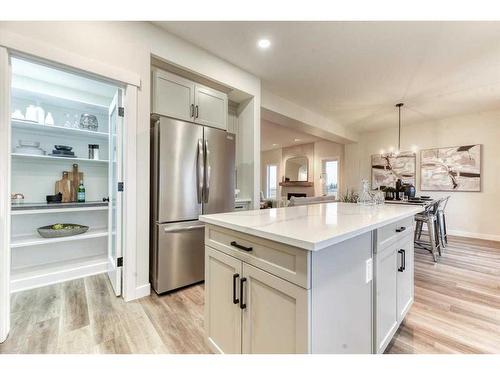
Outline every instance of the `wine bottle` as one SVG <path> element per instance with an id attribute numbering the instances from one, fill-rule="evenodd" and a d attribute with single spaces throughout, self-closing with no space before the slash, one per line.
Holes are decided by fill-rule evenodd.
<path id="1" fill-rule="evenodd" d="M 80 183 L 78 187 L 77 194 L 77 202 L 81 202 L 79 203 L 85 202 L 85 188 L 83 184 L 83 180 L 80 180 Z"/>

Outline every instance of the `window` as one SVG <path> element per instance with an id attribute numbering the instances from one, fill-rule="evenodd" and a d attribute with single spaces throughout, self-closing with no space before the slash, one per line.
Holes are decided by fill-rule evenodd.
<path id="1" fill-rule="evenodd" d="M 323 169 L 322 177 L 323 191 L 323 195 L 329 195 L 338 196 L 338 160 L 323 160 L 323 166 L 322 171 Z"/>
<path id="2" fill-rule="evenodd" d="M 267 165 L 266 171 L 267 175 L 266 192 L 266 198 L 271 199 L 276 199 L 277 191 L 277 165 Z"/>

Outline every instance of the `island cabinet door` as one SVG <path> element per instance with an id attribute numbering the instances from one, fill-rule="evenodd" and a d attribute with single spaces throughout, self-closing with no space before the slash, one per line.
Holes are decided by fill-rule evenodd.
<path id="1" fill-rule="evenodd" d="M 397 255 L 398 243 L 388 246 L 376 254 L 376 292 L 375 296 L 376 300 L 376 323 L 375 327 L 376 335 L 376 352 L 381 353 L 385 350 L 398 326 L 397 307 L 397 273 L 398 259 Z"/>
<path id="2" fill-rule="evenodd" d="M 242 277 L 242 262 L 237 259 L 209 247 L 205 247 L 205 327 L 208 343 L 215 352 L 230 354 L 237 354 L 241 353 L 241 334 L 242 330 L 241 319 L 241 310 L 239 304 L 239 282 Z"/>
<path id="3" fill-rule="evenodd" d="M 309 349 L 308 328 L 308 290 L 302 288 L 250 265 L 243 263 L 243 275 L 241 287 L 241 295 L 243 323 L 242 332 L 242 354 L 258 353 L 272 354 L 277 353 L 308 353 Z"/>
<path id="4" fill-rule="evenodd" d="M 397 284 L 397 310 L 399 323 L 402 322 L 413 302 L 414 292 L 414 247 L 412 239 L 412 236 L 407 236 L 400 241 L 398 247 L 398 261 Z"/>

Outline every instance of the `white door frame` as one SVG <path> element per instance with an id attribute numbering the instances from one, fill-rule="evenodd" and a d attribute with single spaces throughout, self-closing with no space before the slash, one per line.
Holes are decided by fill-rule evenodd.
<path id="1" fill-rule="evenodd" d="M 136 144 L 137 122 L 137 92 L 140 85 L 140 77 L 136 74 L 96 62 L 83 56 L 80 56 L 23 38 L 12 38 L 13 34 L 4 35 L 0 39 L 0 181 L 5 182 L 0 185 L 0 342 L 4 341 L 8 335 L 10 324 L 10 151 L 10 67 L 5 65 L 11 53 L 31 56 L 34 59 L 41 59 L 76 70 L 96 76 L 101 79 L 110 80 L 124 87 L 124 105 L 125 109 L 124 130 L 124 174 L 123 178 L 124 184 L 123 229 L 125 234 L 123 244 L 123 299 L 128 301 L 136 298 L 136 187 Z"/>
<path id="2" fill-rule="evenodd" d="M 0 46 L 0 153 L 0 254 L 0 342 L 5 341 L 8 335 L 10 326 L 10 219 L 10 128 L 9 124 L 10 120 L 10 61 L 7 49 Z"/>

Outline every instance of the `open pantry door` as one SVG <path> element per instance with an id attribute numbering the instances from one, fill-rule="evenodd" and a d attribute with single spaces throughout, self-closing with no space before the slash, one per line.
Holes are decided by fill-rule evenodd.
<path id="1" fill-rule="evenodd" d="M 108 241 L 108 275 L 116 296 L 120 296 L 122 292 L 122 267 L 123 263 L 122 252 L 122 204 L 123 178 L 122 180 L 123 167 L 122 163 L 123 157 L 122 137 L 123 123 L 122 90 L 118 89 L 109 108 L 109 170 L 108 174 L 109 186 L 109 205 L 108 228 L 109 232 Z"/>
<path id="2" fill-rule="evenodd" d="M 0 289 L 0 343 L 6 340 L 10 327 L 10 223 L 10 166 L 9 153 L 11 148 L 10 143 L 10 121 L 11 111 L 10 106 L 11 68 L 9 55 L 7 49 L 0 47 L 0 182 Z"/>

